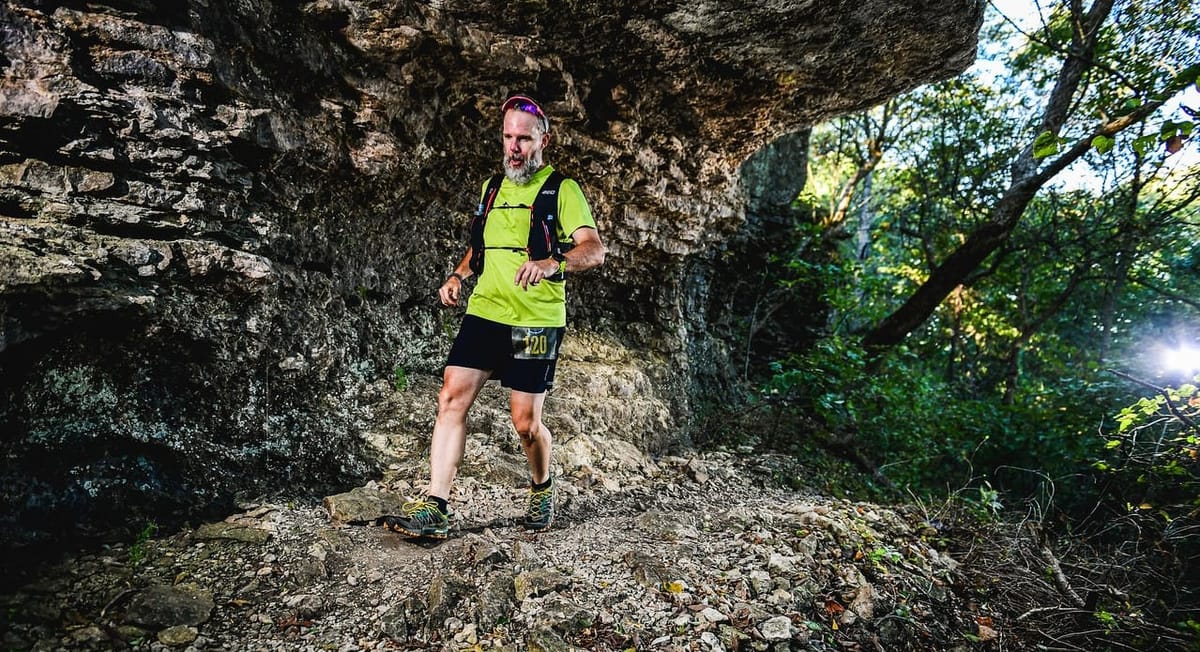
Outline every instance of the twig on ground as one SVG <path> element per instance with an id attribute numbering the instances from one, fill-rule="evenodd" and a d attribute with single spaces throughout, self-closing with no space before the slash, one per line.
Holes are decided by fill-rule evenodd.
<path id="1" fill-rule="evenodd" d="M 1031 524 L 1029 529 L 1038 545 L 1041 557 L 1046 563 L 1060 593 L 1065 597 L 1076 607 L 1082 609 L 1086 608 L 1086 602 L 1073 588 L 1065 575 L 1057 558 L 1041 535 L 1040 531 Z"/>
<path id="2" fill-rule="evenodd" d="M 1039 607 L 1031 609 L 1020 615 L 1015 620 L 1018 622 L 1022 621 L 1029 617 L 1045 613 L 1089 613 L 1085 611 L 1074 607 L 1056 606 L 1047 606 L 1045 607 Z"/>

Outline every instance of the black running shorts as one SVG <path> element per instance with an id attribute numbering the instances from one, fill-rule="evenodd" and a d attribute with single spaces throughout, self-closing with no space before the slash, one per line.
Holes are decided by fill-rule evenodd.
<path id="1" fill-rule="evenodd" d="M 504 387 L 523 392 L 538 394 L 552 389 L 558 351 L 566 328 L 529 328 L 513 327 L 468 314 L 464 318 L 448 357 L 447 366 L 457 366 L 490 371 L 492 379 L 499 379 Z"/>

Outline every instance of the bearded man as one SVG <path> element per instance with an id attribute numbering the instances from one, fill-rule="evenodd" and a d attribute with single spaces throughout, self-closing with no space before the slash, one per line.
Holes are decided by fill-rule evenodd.
<path id="1" fill-rule="evenodd" d="M 458 306 L 464 280 L 479 275 L 445 368 L 430 452 L 430 482 L 425 496 L 405 504 L 402 517 L 389 520 L 388 527 L 407 536 L 445 538 L 449 533 L 448 500 L 465 449 L 467 412 L 487 380 L 498 379 L 510 392 L 511 418 L 528 463 L 531 482 L 523 525 L 529 530 L 544 530 L 553 523 L 555 490 L 551 466 L 551 433 L 542 421 L 543 405 L 554 378 L 555 368 L 566 325 L 565 275 L 594 268 L 604 262 L 605 251 L 588 205 L 578 184 L 544 163 L 544 153 L 551 140 L 549 119 L 540 104 L 527 95 L 512 95 L 502 105 L 503 173 L 484 182 L 468 250 L 438 290 L 444 306 Z"/>

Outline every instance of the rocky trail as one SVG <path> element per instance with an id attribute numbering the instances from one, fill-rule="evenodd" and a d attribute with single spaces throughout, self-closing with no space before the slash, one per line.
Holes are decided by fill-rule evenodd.
<path id="1" fill-rule="evenodd" d="M 405 495 L 415 494 L 413 469 L 394 465 L 381 480 L 322 501 L 249 503 L 226 520 L 77 555 L 39 572 L 4 597 L 3 648 L 11 650 L 392 650 L 992 650 L 1001 641 L 989 615 L 958 586 L 957 563 L 934 519 L 909 506 L 896 509 L 818 496 L 788 488 L 780 480 L 799 471 L 787 457 L 713 454 L 645 460 L 639 470 L 577 468 L 559 476 L 559 516 L 550 531 L 531 535 L 518 525 L 526 489 L 465 475 L 455 489 L 453 531 L 445 541 L 410 541 L 381 527 L 345 524 L 397 510 Z"/>

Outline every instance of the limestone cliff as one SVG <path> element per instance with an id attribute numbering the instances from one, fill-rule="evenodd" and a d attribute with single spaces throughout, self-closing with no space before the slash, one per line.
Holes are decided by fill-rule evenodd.
<path id="1" fill-rule="evenodd" d="M 464 248 L 464 225 L 479 183 L 498 162 L 498 102 L 512 90 L 529 89 L 546 98 L 557 138 L 549 160 L 583 182 L 610 252 L 605 268 L 571 281 L 573 323 L 561 388 L 549 418 L 559 437 L 585 432 L 659 450 L 685 434 L 698 400 L 720 398 L 731 386 L 725 312 L 736 303 L 728 277 L 746 271 L 753 240 L 802 184 L 803 158 L 791 155 L 803 127 L 962 70 L 972 61 L 982 2 L 771 1 L 748 7 L 730 0 L 590 3 L 340 0 L 0 1 L 0 436 L 4 455 L 0 539 L 18 543 L 109 526 L 132 513 L 165 520 L 227 501 L 235 492 L 306 491 L 374 473 L 387 444 L 387 428 L 425 429 L 434 409 L 432 392 L 413 390 L 411 419 L 380 425 L 374 398 L 438 371 L 459 315 L 435 306 L 434 291 Z"/>

